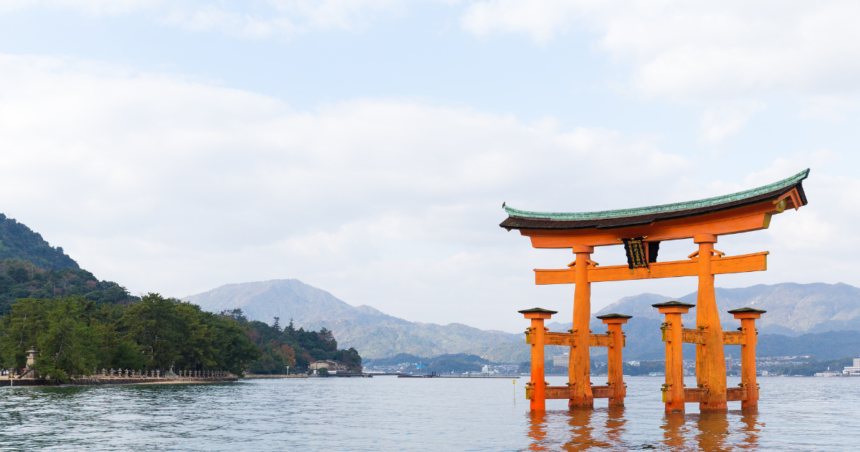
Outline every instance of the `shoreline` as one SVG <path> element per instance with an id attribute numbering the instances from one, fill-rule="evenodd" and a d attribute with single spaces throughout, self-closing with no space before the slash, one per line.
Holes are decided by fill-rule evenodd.
<path id="1" fill-rule="evenodd" d="M 237 382 L 240 378 L 233 376 L 228 377 L 181 378 L 103 378 L 70 380 L 69 382 L 54 382 L 49 380 L 35 379 L 10 380 L 9 378 L 0 379 L 0 387 L 49 387 L 72 386 L 109 386 L 150 385 L 176 385 L 199 384 L 207 384 L 231 382 Z"/>
<path id="2" fill-rule="evenodd" d="M 254 374 L 246 374 L 239 379 L 274 379 L 297 378 L 308 378 L 310 377 L 306 374 Z"/>

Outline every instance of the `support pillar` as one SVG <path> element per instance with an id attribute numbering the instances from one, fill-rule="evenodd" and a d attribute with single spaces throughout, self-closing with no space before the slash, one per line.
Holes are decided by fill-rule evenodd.
<path id="1" fill-rule="evenodd" d="M 665 383 L 663 389 L 666 414 L 679 413 L 684 413 L 685 409 L 684 377 L 683 372 L 683 333 L 682 314 L 686 314 L 694 305 L 673 301 L 651 305 L 659 309 L 660 313 L 665 315 L 665 322 L 662 329 L 665 346 L 666 365 L 665 374 Z"/>
<path id="2" fill-rule="evenodd" d="M 544 367 L 545 354 L 544 352 L 546 328 L 544 326 L 544 320 L 550 319 L 552 315 L 558 312 L 539 308 L 533 308 L 531 309 L 519 311 L 527 319 L 531 319 L 531 326 L 528 330 L 531 347 L 531 364 L 530 381 L 528 385 L 532 390 L 534 395 L 531 399 L 530 408 L 533 411 L 542 411 L 546 410 L 545 397 L 546 385 Z"/>
<path id="3" fill-rule="evenodd" d="M 590 257 L 594 250 L 593 246 L 577 245 L 571 247 L 576 256 L 575 265 L 575 290 L 573 316 L 573 328 L 571 332 L 575 337 L 570 353 L 568 385 L 573 388 L 572 395 L 568 405 L 572 408 L 577 407 L 589 408 L 593 407 L 593 396 L 590 379 L 590 332 L 589 325 L 591 316 L 590 293 L 590 282 L 588 282 L 588 266 L 593 264 Z"/>
<path id="4" fill-rule="evenodd" d="M 700 411 L 727 411 L 727 397 L 725 359 L 722 330 L 715 298 L 714 279 L 711 266 L 714 253 L 714 245 L 717 241 L 717 236 L 710 234 L 696 234 L 693 241 L 699 245 L 698 256 L 698 286 L 697 309 L 697 327 L 704 332 L 706 338 L 704 344 L 697 344 L 696 365 L 696 373 L 698 386 L 706 390 L 705 401 L 700 403 Z"/>
<path id="5" fill-rule="evenodd" d="M 604 324 L 608 325 L 608 333 L 612 338 L 611 343 L 608 349 L 607 371 L 608 381 L 607 385 L 612 388 L 612 396 L 608 398 L 609 407 L 623 407 L 626 394 L 626 388 L 623 379 L 623 356 L 624 338 L 622 330 L 622 324 L 626 323 L 632 316 L 613 313 L 596 317 L 602 320 Z"/>
<path id="6" fill-rule="evenodd" d="M 741 366 L 742 387 L 746 388 L 746 399 L 742 401 L 742 410 L 752 410 L 757 408 L 759 393 L 756 375 L 756 356 L 757 334 L 755 326 L 755 320 L 760 318 L 766 311 L 747 307 L 739 309 L 727 311 L 735 316 L 733 317 L 741 320 L 741 331 L 746 339 L 742 345 L 742 368 Z"/>

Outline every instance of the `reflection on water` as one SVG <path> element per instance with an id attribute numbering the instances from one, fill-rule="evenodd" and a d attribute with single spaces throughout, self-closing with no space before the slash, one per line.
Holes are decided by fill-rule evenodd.
<path id="1" fill-rule="evenodd" d="M 722 451 L 726 450 L 726 444 L 729 434 L 729 425 L 726 413 L 702 413 L 692 417 L 696 420 L 696 426 L 698 431 L 695 432 L 698 445 L 698 449 L 706 451 Z"/>
<path id="2" fill-rule="evenodd" d="M 674 414 L 664 414 L 665 418 L 662 426 L 661 427 L 664 431 L 664 438 L 663 443 L 668 449 L 675 450 L 683 450 L 685 445 L 684 437 L 686 436 L 687 432 L 685 415 L 676 413 Z"/>
<path id="3" fill-rule="evenodd" d="M 535 411 L 527 413 L 530 423 L 528 435 L 532 440 L 528 450 L 537 451 L 545 451 L 547 449 L 544 443 L 547 435 L 547 430 L 546 421 L 547 417 L 545 411 Z"/>
<path id="4" fill-rule="evenodd" d="M 370 379 L 316 379 L 258 380 L 216 385 L 111 387 L 0 388 L 0 450 L 124 451 L 133 450 L 234 451 L 332 450 L 345 451 L 626 451 L 630 450 L 699 451 L 773 450 L 786 451 L 854 451 L 860 443 L 860 379 L 762 378 L 762 397 L 758 413 L 741 413 L 739 402 L 731 402 L 726 414 L 699 414 L 695 403 L 687 405 L 687 414 L 666 416 L 662 402 L 659 378 L 631 377 L 625 407 L 607 408 L 605 399 L 597 401 L 595 410 L 569 410 L 565 400 L 548 400 L 546 413 L 529 413 L 522 380 L 515 382 L 513 399 L 511 379 L 404 379 L 382 377 Z M 550 384 L 563 386 L 565 377 L 549 377 Z"/>
<path id="5" fill-rule="evenodd" d="M 757 420 L 758 416 L 758 411 L 755 409 L 748 412 L 745 412 L 741 420 L 744 425 L 743 431 L 744 435 L 743 443 L 738 447 L 742 449 L 756 450 L 758 445 L 759 433 L 761 430 Z"/>
<path id="6" fill-rule="evenodd" d="M 624 415 L 625 411 L 625 407 L 621 406 L 619 407 L 610 407 L 607 409 L 608 419 L 606 423 L 607 431 L 607 437 L 611 445 L 612 444 L 620 444 L 622 435 L 625 433 L 624 427 L 626 423 Z"/>
<path id="7" fill-rule="evenodd" d="M 625 439 L 625 427 L 627 420 L 624 406 L 591 410 L 565 410 L 528 413 L 530 445 L 528 451 L 543 451 L 560 450 L 567 451 L 648 449 L 653 450 L 695 450 L 713 452 L 759 449 L 758 441 L 760 430 L 756 412 L 743 413 L 739 412 L 694 414 L 664 414 L 662 420 L 663 440 L 658 442 L 639 444 L 631 443 Z M 563 423 L 568 427 L 565 438 L 556 438 L 552 433 L 555 424 Z"/>

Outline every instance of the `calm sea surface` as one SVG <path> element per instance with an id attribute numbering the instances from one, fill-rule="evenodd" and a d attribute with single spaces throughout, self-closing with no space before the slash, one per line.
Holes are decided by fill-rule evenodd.
<path id="1" fill-rule="evenodd" d="M 762 398 L 758 414 L 741 414 L 739 402 L 729 402 L 731 411 L 724 415 L 698 415 L 695 404 L 689 404 L 686 416 L 667 418 L 662 411 L 660 388 L 663 378 L 629 377 L 627 407 L 608 409 L 605 400 L 599 400 L 594 412 L 568 411 L 564 401 L 549 401 L 545 415 L 530 415 L 524 395 L 525 379 L 448 379 L 399 379 L 391 376 L 368 379 L 335 379 L 248 380 L 219 385 L 27 388 L 0 388 L 0 450 L 126 450 L 145 451 L 182 450 L 221 451 L 341 450 L 358 451 L 400 450 L 485 451 L 520 450 L 781 450 L 814 451 L 860 450 L 860 378 L 760 378 Z M 548 377 L 550 384 L 561 385 L 567 379 L 563 377 Z M 603 384 L 603 377 L 593 377 L 594 384 Z M 731 387 L 739 382 L 730 378 Z"/>

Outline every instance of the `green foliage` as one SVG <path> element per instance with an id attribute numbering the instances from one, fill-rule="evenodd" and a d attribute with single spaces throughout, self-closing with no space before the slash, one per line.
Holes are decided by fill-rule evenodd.
<path id="1" fill-rule="evenodd" d="M 145 356 L 140 351 L 140 346 L 132 341 L 124 341 L 116 345 L 115 351 L 111 359 L 111 368 L 141 370 L 145 368 L 146 360 Z"/>
<path id="2" fill-rule="evenodd" d="M 328 377 L 329 375 L 328 369 L 326 368 L 321 368 L 317 370 L 317 373 L 322 377 Z"/>
<path id="3" fill-rule="evenodd" d="M 50 375 L 52 379 L 66 381 L 70 375 L 78 375 L 89 373 L 98 362 L 99 352 L 99 342 L 95 336 L 100 329 L 89 320 L 93 305 L 80 297 L 71 297 L 64 299 L 23 299 L 14 305 L 12 313 L 0 318 L 0 356 L 5 367 L 23 367 L 26 363 L 26 351 L 33 346 L 38 352 L 34 368 L 44 375 Z"/>
<path id="4" fill-rule="evenodd" d="M 423 373 L 427 373 L 436 372 L 437 374 L 448 373 L 480 372 L 484 364 L 491 364 L 489 360 L 483 359 L 476 355 L 464 354 L 444 354 L 433 358 L 421 360 L 421 364 L 426 368 L 419 369 Z"/>
<path id="5" fill-rule="evenodd" d="M 0 214 L 0 260 L 11 258 L 31 262 L 40 268 L 53 270 L 68 269 L 79 269 L 78 264 L 65 253 L 61 247 L 52 247 L 38 234 L 25 225 Z"/>
<path id="6" fill-rule="evenodd" d="M 198 306 L 175 299 L 164 298 L 157 294 L 149 294 L 140 301 L 129 305 L 120 321 L 120 331 L 127 338 L 138 344 L 147 368 L 197 370 L 224 369 L 239 375 L 243 372 L 247 363 L 255 361 L 261 356 L 235 318 L 229 315 L 217 315 L 202 311 Z"/>
<path id="7" fill-rule="evenodd" d="M 34 366 L 43 376 L 49 376 L 55 380 L 67 381 L 70 376 L 87 374 L 98 364 L 97 357 L 97 342 L 95 338 L 95 329 L 90 325 L 85 311 L 86 305 L 80 297 L 70 297 L 65 299 L 54 299 L 50 304 L 45 324 L 46 328 L 39 332 L 36 341 L 36 348 L 39 352 Z"/>
<path id="8" fill-rule="evenodd" d="M 626 375 L 636 376 L 641 375 L 648 375 L 653 372 L 665 372 L 665 368 L 666 364 L 665 361 L 655 360 L 651 361 L 640 361 L 640 366 L 633 366 L 625 362 L 623 365 L 623 374 Z"/>
<path id="9" fill-rule="evenodd" d="M 814 359 L 804 362 L 789 363 L 769 366 L 767 369 L 770 375 L 789 375 L 812 376 L 816 373 L 824 372 L 828 370 L 840 372 L 846 367 L 853 365 L 853 357 L 847 357 L 839 359 L 819 361 Z"/>
<path id="10" fill-rule="evenodd" d="M 480 372 L 484 364 L 493 364 L 493 363 L 476 355 L 466 354 L 445 354 L 434 357 L 420 357 L 409 354 L 399 354 L 389 358 L 381 358 L 368 361 L 366 366 L 396 366 L 404 364 L 411 364 L 401 370 L 404 372 L 425 373 L 429 374 L 435 371 L 437 374 L 450 373 Z M 420 364 L 421 368 L 417 368 Z"/>
<path id="11" fill-rule="evenodd" d="M 366 361 L 365 366 L 369 367 L 374 366 L 394 366 L 402 364 L 418 363 L 428 359 L 429 358 L 424 358 L 414 355 L 406 353 L 401 353 L 390 357 L 382 358 L 370 359 Z"/>
<path id="12" fill-rule="evenodd" d="M 62 296 L 79 295 L 98 304 L 126 304 L 140 299 L 129 294 L 125 288 L 109 281 L 100 281 L 88 271 L 77 268 L 68 268 L 60 270 L 45 270 L 31 263 L 15 259 L 6 259 L 0 263 L 0 315 L 8 313 L 16 299 L 29 298 L 41 299 Z"/>
<path id="13" fill-rule="evenodd" d="M 361 372 L 362 366 L 362 360 L 358 352 L 352 348 L 345 350 L 338 350 L 336 341 L 331 332 L 323 328 L 319 332 L 307 331 L 301 328 L 296 331 L 291 320 L 287 327 L 281 330 L 278 317 L 272 326 L 260 321 L 248 321 L 242 314 L 240 309 L 222 313 L 222 315 L 231 315 L 238 319 L 242 319 L 240 323 L 251 339 L 259 348 L 261 355 L 259 360 L 252 362 L 248 368 L 249 372 L 261 374 L 279 374 L 286 373 L 288 366 L 291 371 L 306 371 L 311 362 L 321 360 L 331 360 L 340 362 L 353 372 Z"/>
<path id="14" fill-rule="evenodd" d="M 227 370 L 240 375 L 249 363 L 260 358 L 260 352 L 234 317 L 203 312 L 198 306 L 150 293 L 140 301 L 129 305 L 101 304 L 78 295 L 62 298 L 22 299 L 13 304 L 11 312 L 0 318 L 0 359 L 4 366 L 22 368 L 26 362 L 26 350 L 32 347 L 38 352 L 34 368 L 42 375 L 50 375 L 52 379 L 64 381 L 72 376 L 87 375 L 100 368 L 147 369 Z"/>

